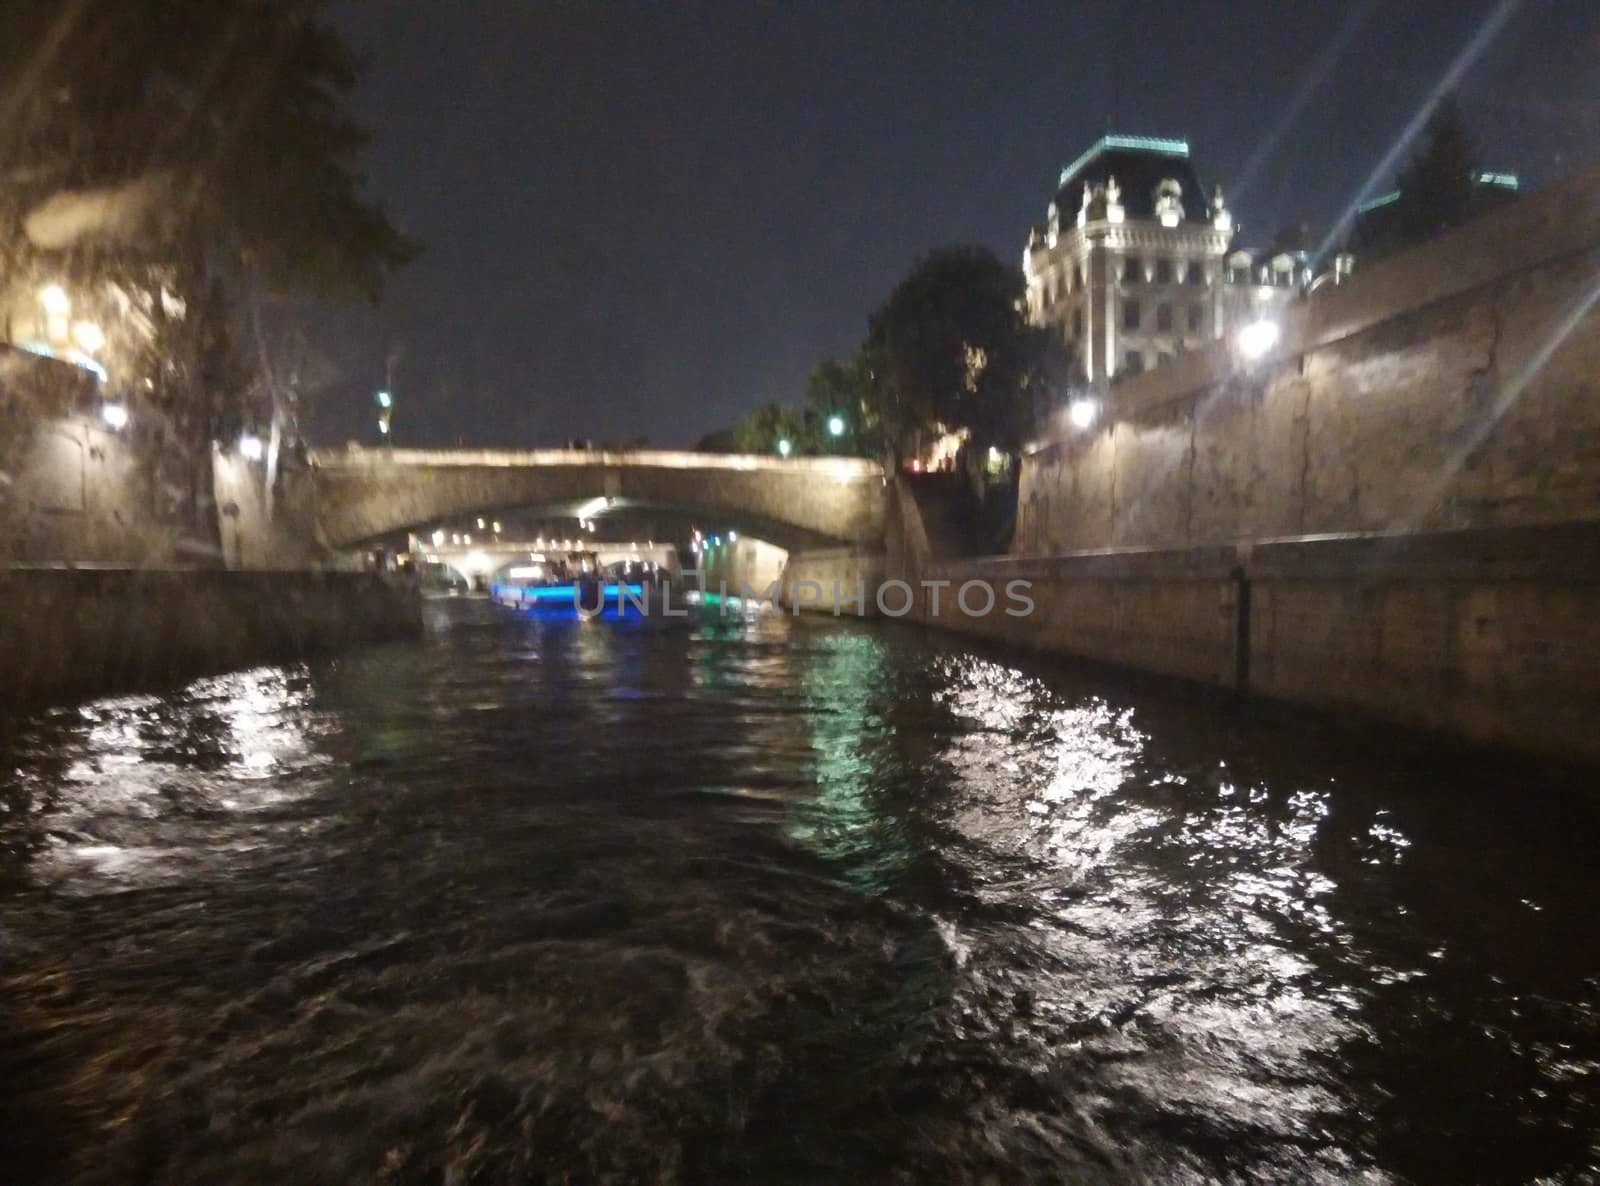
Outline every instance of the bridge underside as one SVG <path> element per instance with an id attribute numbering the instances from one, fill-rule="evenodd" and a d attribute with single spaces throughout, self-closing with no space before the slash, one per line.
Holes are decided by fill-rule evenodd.
<path id="1" fill-rule="evenodd" d="M 653 451 L 617 454 L 559 451 L 528 453 L 351 450 L 315 452 L 311 457 L 318 530 L 324 544 L 342 550 L 399 533 L 468 517 L 523 511 L 551 517 L 573 516 L 597 499 L 608 498 L 607 523 L 648 514 L 657 522 L 678 523 L 685 538 L 691 525 L 707 530 L 734 529 L 791 550 L 840 545 L 871 545 L 882 542 L 886 491 L 880 466 L 855 459 L 777 459 Z"/>

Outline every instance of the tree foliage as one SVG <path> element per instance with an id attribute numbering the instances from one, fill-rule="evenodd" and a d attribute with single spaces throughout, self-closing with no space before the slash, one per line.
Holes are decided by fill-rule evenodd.
<path id="1" fill-rule="evenodd" d="M 1478 156 L 1468 125 L 1454 96 L 1445 96 L 1431 114 L 1415 151 L 1398 176 L 1396 200 L 1365 213 L 1352 234 L 1349 249 L 1372 259 L 1427 240 L 1474 217 L 1489 204 L 1506 196 L 1504 191 L 1478 185 Z"/>
<path id="2" fill-rule="evenodd" d="M 1022 276 L 982 247 L 955 246 L 935 250 L 919 262 L 871 317 L 861 363 L 870 373 L 869 402 L 890 447 L 903 448 L 912 434 L 937 428 L 967 429 L 976 443 L 1014 449 L 1028 432 L 1047 387 L 1065 381 L 1067 356 L 1058 336 L 1028 324 L 1024 312 Z"/>
<path id="3" fill-rule="evenodd" d="M 1473 211 L 1477 154 L 1465 120 L 1454 97 L 1448 95 L 1437 105 L 1425 128 L 1422 143 L 1398 177 L 1399 198 L 1396 211 L 1400 238 L 1405 243 L 1421 242 L 1467 220 Z"/>
<path id="4" fill-rule="evenodd" d="M 966 429 L 977 447 L 1013 450 L 1031 435 L 1045 410 L 1061 400 L 1071 381 L 1072 357 L 1058 333 L 1028 324 L 1024 311 L 1022 277 L 983 247 L 955 246 L 938 249 L 919 261 L 869 318 L 867 335 L 854 355 L 844 360 L 826 358 L 811 371 L 799 406 L 768 404 L 751 411 L 733 430 L 734 443 L 741 451 L 770 453 L 780 439 L 790 439 L 795 456 L 816 453 L 904 456 L 917 447 L 918 438 L 936 432 Z M 834 438 L 827 426 L 834 415 L 843 419 L 846 432 Z"/>
<path id="5" fill-rule="evenodd" d="M 775 403 L 767 403 L 756 408 L 736 424 L 733 434 L 736 451 L 743 453 L 772 453 L 777 451 L 779 442 L 785 440 L 790 441 L 791 455 L 803 455 L 818 452 L 816 434 L 808 429 L 805 413 L 797 407 Z"/>
<path id="6" fill-rule="evenodd" d="M 804 394 L 806 427 L 816 435 L 817 452 L 873 457 L 882 452 L 882 428 L 873 403 L 870 371 L 862 354 L 841 362 L 833 358 L 823 359 L 808 376 Z M 832 434 L 829 423 L 835 416 L 841 420 L 844 432 L 836 437 Z"/>
<path id="7" fill-rule="evenodd" d="M 11 287 L 31 291 L 46 279 L 70 289 L 74 307 L 103 324 L 114 378 L 160 418 L 190 463 L 195 526 L 204 526 L 210 441 L 233 439 L 242 425 L 262 420 L 270 403 L 276 444 L 285 395 L 273 382 L 263 340 L 244 350 L 245 317 L 264 293 L 378 301 L 390 275 L 418 250 L 365 192 L 360 163 L 369 134 L 344 112 L 358 73 L 354 56 L 327 18 L 322 0 L 10 0 L 0 14 L 0 261 Z"/>
<path id="8" fill-rule="evenodd" d="M 417 249 L 363 193 L 359 162 L 369 135 L 341 109 L 358 76 L 354 56 L 322 13 L 322 0 L 10 0 L 0 21 L 0 136 L 14 216 L 58 194 L 86 191 L 108 193 L 138 183 L 160 187 L 160 219 L 137 242 L 111 245 L 86 236 L 85 251 L 129 250 L 160 261 L 201 258 L 209 270 L 249 274 L 277 290 L 378 300 L 387 274 L 410 260 Z"/>

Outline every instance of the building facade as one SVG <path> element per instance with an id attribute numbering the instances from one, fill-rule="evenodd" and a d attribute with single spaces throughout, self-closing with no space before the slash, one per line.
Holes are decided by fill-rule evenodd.
<path id="1" fill-rule="evenodd" d="M 1033 229 L 1023 258 L 1029 317 L 1037 324 L 1057 327 L 1076 354 L 1084 377 L 1092 381 L 1158 366 L 1182 350 L 1198 346 L 1222 333 L 1220 292 L 1224 259 L 1233 238 L 1232 218 L 1218 191 L 1208 202 L 1191 163 L 1187 141 L 1115 134 L 1105 136 L 1063 171 L 1044 225 Z"/>
<path id="2" fill-rule="evenodd" d="M 1083 378 L 1093 383 L 1157 367 L 1242 325 L 1268 316 L 1295 298 L 1310 281 L 1310 258 L 1302 251 L 1253 252 L 1234 248 L 1235 226 L 1219 186 L 1207 199 L 1183 139 L 1107 134 L 1063 170 L 1043 225 L 1032 229 L 1023 262 L 1029 315 L 1034 324 L 1056 327 L 1076 355 Z"/>

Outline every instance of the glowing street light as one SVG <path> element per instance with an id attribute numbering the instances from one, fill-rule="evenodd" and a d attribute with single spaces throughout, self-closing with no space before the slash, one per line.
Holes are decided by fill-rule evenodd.
<path id="1" fill-rule="evenodd" d="M 846 425 L 843 417 L 836 414 L 829 417 L 827 424 L 828 430 L 831 436 L 838 437 L 844 435 L 846 429 Z"/>
<path id="2" fill-rule="evenodd" d="M 374 399 L 378 409 L 378 427 L 381 435 L 388 441 L 392 449 L 392 443 L 391 427 L 394 408 L 391 392 L 387 389 L 376 391 Z"/>
<path id="3" fill-rule="evenodd" d="M 70 313 L 71 301 L 63 287 L 58 284 L 49 284 L 40 289 L 39 296 L 40 302 L 48 315 L 59 318 L 64 318 Z"/>
<path id="4" fill-rule="evenodd" d="M 1262 319 L 1241 328 L 1236 337 L 1236 344 L 1241 355 L 1247 360 L 1254 361 L 1264 356 L 1278 343 L 1280 336 L 1280 328 L 1276 322 Z"/>
<path id="5" fill-rule="evenodd" d="M 1099 406 L 1096 400 L 1084 398 L 1073 400 L 1068 406 L 1068 418 L 1073 427 L 1081 430 L 1091 427 L 1099 416 Z"/>
<path id="6" fill-rule="evenodd" d="M 103 422 L 112 430 L 119 431 L 127 426 L 129 419 L 129 414 L 125 405 L 118 403 L 109 403 L 102 404 L 101 413 Z"/>
<path id="7" fill-rule="evenodd" d="M 436 529 L 432 534 L 431 539 L 435 547 L 442 546 L 446 537 L 446 533 L 441 529 Z"/>
<path id="8" fill-rule="evenodd" d="M 245 433 L 239 438 L 239 451 L 242 457 L 250 461 L 260 461 L 265 453 L 263 443 L 259 437 L 253 434 Z"/>
<path id="9" fill-rule="evenodd" d="M 789 457 L 792 451 L 792 442 L 787 438 L 780 438 L 777 443 L 777 450 L 780 455 L 785 458 Z"/>
<path id="10" fill-rule="evenodd" d="M 87 354 L 92 356 L 96 354 L 104 347 L 106 340 L 104 333 L 96 323 L 86 320 L 80 320 L 72 325 L 71 335 L 76 345 Z"/>
<path id="11" fill-rule="evenodd" d="M 729 530 L 728 535 L 728 539 L 730 543 L 736 543 L 739 537 L 736 530 Z"/>

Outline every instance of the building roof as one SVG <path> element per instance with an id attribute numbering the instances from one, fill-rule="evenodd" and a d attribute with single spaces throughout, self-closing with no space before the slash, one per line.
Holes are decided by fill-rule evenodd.
<path id="1" fill-rule="evenodd" d="M 1127 217 L 1135 219 L 1155 219 L 1155 189 L 1164 179 L 1176 180 L 1180 186 L 1185 220 L 1208 221 L 1211 216 L 1207 197 L 1189 159 L 1189 146 L 1186 140 L 1115 134 L 1107 134 L 1061 172 L 1055 202 L 1063 218 L 1071 218 L 1082 205 L 1084 185 L 1103 185 L 1113 177 L 1120 188 Z"/>

